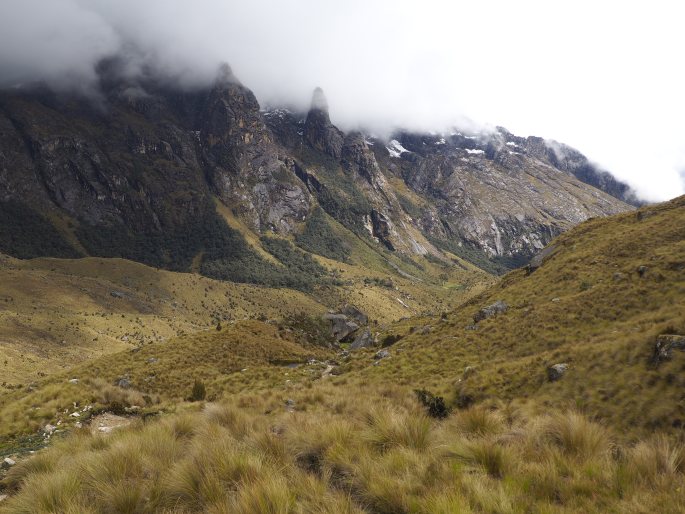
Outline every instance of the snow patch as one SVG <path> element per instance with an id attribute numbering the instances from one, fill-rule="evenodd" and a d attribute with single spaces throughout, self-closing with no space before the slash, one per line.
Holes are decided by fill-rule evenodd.
<path id="1" fill-rule="evenodd" d="M 277 117 L 281 119 L 285 117 L 287 115 L 291 114 L 291 110 L 284 108 L 278 108 L 274 109 L 268 109 L 261 111 L 264 116 L 269 117 L 273 117 L 273 116 Z"/>
<path id="2" fill-rule="evenodd" d="M 483 154 L 485 153 L 484 150 L 476 149 L 465 149 L 466 152 L 473 155 L 479 154 Z"/>
<path id="3" fill-rule="evenodd" d="M 393 139 L 388 144 L 386 147 L 391 157 L 398 158 L 404 153 L 408 151 L 398 141 Z"/>

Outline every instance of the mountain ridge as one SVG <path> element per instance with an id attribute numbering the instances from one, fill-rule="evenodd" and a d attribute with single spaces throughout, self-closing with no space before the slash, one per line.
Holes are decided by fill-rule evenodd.
<path id="1" fill-rule="evenodd" d="M 570 170 L 584 169 L 579 153 L 563 163 L 567 170 L 560 173 L 551 154 L 512 152 L 505 135 L 496 142 L 456 133 L 446 139 L 423 134 L 398 133 L 396 156 L 380 141 L 360 132 L 343 133 L 330 122 L 324 94 L 318 89 L 304 122 L 284 111 L 262 111 L 253 93 L 237 80 L 228 66 L 221 69 L 213 87 L 183 92 L 151 81 L 133 83 L 117 77 L 114 64 L 104 68 L 105 108 L 94 108 L 87 100 L 34 89 L 7 91 L 0 93 L 0 207 L 4 223 L 23 227 L 16 233 L 0 233 L 0 250 L 19 256 L 72 256 L 85 253 L 95 256 L 128 258 L 167 269 L 186 270 L 199 257 L 201 272 L 214 274 L 236 262 L 253 262 L 261 272 L 230 276 L 232 280 L 268 282 L 271 270 L 217 214 L 213 199 L 217 197 L 258 236 L 273 233 L 290 238 L 301 232 L 317 206 L 357 236 L 379 245 L 379 249 L 414 259 L 427 255 L 446 262 L 455 254 L 491 271 L 501 271 L 523 263 L 555 235 L 587 217 L 617 213 L 631 207 L 577 179 Z M 31 238 L 54 239 L 53 248 L 16 253 L 16 247 L 31 247 Z"/>

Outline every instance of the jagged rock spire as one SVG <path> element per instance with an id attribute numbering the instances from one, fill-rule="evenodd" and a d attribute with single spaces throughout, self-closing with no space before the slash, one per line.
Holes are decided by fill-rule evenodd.
<path id="1" fill-rule="evenodd" d="M 322 88 L 316 87 L 313 92 L 311 106 L 305 122 L 304 133 L 305 140 L 313 147 L 335 158 L 340 158 L 344 137 L 341 131 L 339 130 L 331 123 L 328 112 L 328 104 Z"/>

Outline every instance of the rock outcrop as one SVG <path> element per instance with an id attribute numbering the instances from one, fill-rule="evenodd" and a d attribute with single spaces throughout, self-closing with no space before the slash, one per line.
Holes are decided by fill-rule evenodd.
<path id="1" fill-rule="evenodd" d="M 685 351 L 685 336 L 681 335 L 672 335 L 664 334 L 657 337 L 654 348 L 653 363 L 657 366 L 663 362 L 671 359 L 672 357 L 673 350 Z"/>
<path id="2" fill-rule="evenodd" d="M 493 304 L 489 306 L 483 308 L 478 311 L 473 318 L 475 324 L 485 319 L 487 319 L 502 313 L 504 313 L 508 310 L 508 306 L 505 301 L 498 300 Z"/>

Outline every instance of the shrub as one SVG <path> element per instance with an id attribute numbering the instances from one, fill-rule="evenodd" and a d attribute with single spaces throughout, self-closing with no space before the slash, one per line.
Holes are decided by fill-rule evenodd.
<path id="1" fill-rule="evenodd" d="M 310 215 L 308 219 L 302 234 L 297 235 L 295 239 L 297 246 L 309 252 L 314 253 L 335 260 L 347 263 L 351 250 L 346 241 L 335 233 L 326 218 L 326 214 L 320 207 L 316 207 Z"/>
<path id="2" fill-rule="evenodd" d="M 436 396 L 426 390 L 414 390 L 415 393 L 419 402 L 424 406 L 429 416 L 434 418 L 443 419 L 449 415 L 449 410 L 446 406 L 443 397 Z"/>
<path id="3" fill-rule="evenodd" d="M 203 401 L 206 397 L 206 388 L 204 382 L 195 379 L 189 399 L 191 401 Z"/>
<path id="4" fill-rule="evenodd" d="M 71 247 L 49 220 L 25 204 L 12 201 L 7 202 L 0 202 L 0 251 L 19 258 L 26 259 L 45 256 L 68 258 L 80 257 L 80 253 Z"/>

